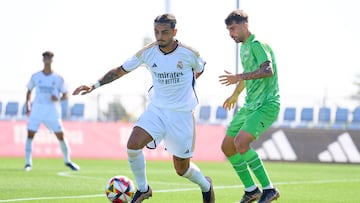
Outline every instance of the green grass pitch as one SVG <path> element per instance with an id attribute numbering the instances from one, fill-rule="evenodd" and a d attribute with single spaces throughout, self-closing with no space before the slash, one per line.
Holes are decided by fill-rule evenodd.
<path id="1" fill-rule="evenodd" d="M 134 180 L 126 160 L 107 160 L 79 159 L 73 160 L 82 167 L 79 172 L 74 172 L 64 166 L 62 159 L 46 159 L 34 158 L 33 163 L 33 170 L 29 172 L 23 171 L 24 162 L 23 158 L 0 158 L 0 202 L 59 203 L 104 203 L 108 202 L 104 191 L 107 180 L 114 175 L 125 175 Z M 291 203 L 315 203 L 342 202 L 351 203 L 360 202 L 360 165 L 332 164 L 284 163 L 280 162 L 264 162 L 275 186 L 280 190 L 281 196 L 276 202 Z M 147 170 L 148 180 L 153 190 L 153 197 L 143 202 L 172 203 L 197 203 L 202 202 L 200 190 L 196 185 L 187 180 L 176 175 L 171 160 L 167 161 L 147 161 Z M 216 196 L 216 203 L 238 203 L 243 193 L 243 187 L 228 162 L 196 162 L 204 174 L 212 177 Z"/>

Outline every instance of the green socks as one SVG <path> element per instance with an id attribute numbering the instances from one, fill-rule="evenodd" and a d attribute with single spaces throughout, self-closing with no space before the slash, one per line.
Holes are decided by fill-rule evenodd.
<path id="1" fill-rule="evenodd" d="M 242 155 L 238 153 L 232 156 L 226 158 L 230 161 L 230 162 L 232 166 L 244 185 L 245 189 L 248 188 L 252 188 L 256 185 L 248 169 L 248 167 L 250 168 L 260 183 L 263 189 L 266 188 L 272 188 L 272 185 L 263 164 L 257 153 L 254 149 L 250 148 L 247 152 Z"/>
<path id="2" fill-rule="evenodd" d="M 270 180 L 265 169 L 261 159 L 259 157 L 256 151 L 252 148 L 250 148 L 247 152 L 242 155 L 242 157 L 246 162 L 249 167 L 250 167 L 254 174 L 261 184 L 262 188 L 268 188 L 269 186 L 272 187 L 270 184 L 271 184 Z"/>
<path id="3" fill-rule="evenodd" d="M 255 185 L 254 181 L 248 169 L 247 163 L 245 162 L 239 153 L 236 153 L 236 154 L 230 157 L 227 157 L 235 171 L 241 180 L 244 185 L 245 188 L 249 188 Z"/>

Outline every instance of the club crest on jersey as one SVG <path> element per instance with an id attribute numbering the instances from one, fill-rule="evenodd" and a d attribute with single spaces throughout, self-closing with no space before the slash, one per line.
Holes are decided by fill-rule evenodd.
<path id="1" fill-rule="evenodd" d="M 182 61 L 178 61 L 177 68 L 182 69 L 183 68 L 183 64 Z"/>
<path id="2" fill-rule="evenodd" d="M 244 54 L 244 57 L 247 58 L 248 58 L 249 54 L 249 50 L 246 50 Z"/>

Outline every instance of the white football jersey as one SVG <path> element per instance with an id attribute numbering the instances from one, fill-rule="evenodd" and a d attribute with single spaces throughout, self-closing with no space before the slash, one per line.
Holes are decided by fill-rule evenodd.
<path id="1" fill-rule="evenodd" d="M 200 73 L 204 70 L 205 62 L 196 51 L 180 43 L 179 42 L 176 49 L 169 53 L 162 52 L 156 42 L 155 42 L 145 47 L 133 56 L 124 62 L 123 67 L 126 71 L 132 71 L 144 63 L 152 75 L 152 86 L 149 90 L 149 100 L 151 104 L 156 106 L 159 108 L 164 108 L 177 111 L 192 111 L 198 103 L 198 99 L 195 91 L 196 85 L 196 80 L 194 72 Z"/>
<path id="2" fill-rule="evenodd" d="M 53 72 L 52 74 L 48 75 L 44 74 L 42 70 L 38 72 L 34 73 L 31 77 L 30 81 L 28 82 L 27 87 L 29 90 L 33 90 L 35 87 L 35 97 L 32 102 L 31 116 L 41 117 L 44 116 L 57 116 L 55 117 L 61 116 L 61 111 L 60 102 L 55 102 L 51 100 L 51 95 L 56 95 L 60 99 L 62 94 L 68 91 L 65 85 L 64 80 L 62 76 L 58 74 Z"/>

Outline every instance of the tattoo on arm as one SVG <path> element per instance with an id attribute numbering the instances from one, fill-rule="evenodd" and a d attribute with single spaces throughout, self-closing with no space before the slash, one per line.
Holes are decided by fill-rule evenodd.
<path id="1" fill-rule="evenodd" d="M 264 62 L 264 63 L 260 65 L 260 71 L 261 71 L 265 74 L 263 75 L 268 75 L 272 76 L 273 75 L 273 71 L 270 61 L 268 61 Z"/>
<path id="2" fill-rule="evenodd" d="M 108 72 L 100 79 L 99 80 L 100 84 L 102 85 L 107 84 L 115 80 L 128 73 L 128 72 L 125 71 L 121 65 L 120 67 L 114 68 L 112 69 Z"/>
<path id="3" fill-rule="evenodd" d="M 251 72 L 245 73 L 240 74 L 241 79 L 244 80 L 249 80 L 262 78 L 269 77 L 273 75 L 273 70 L 270 61 L 267 61 L 262 64 L 261 64 L 259 69 L 255 71 Z"/>

